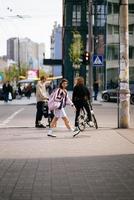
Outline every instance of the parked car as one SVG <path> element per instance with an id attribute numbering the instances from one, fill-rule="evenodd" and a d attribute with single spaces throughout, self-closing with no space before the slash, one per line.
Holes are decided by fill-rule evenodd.
<path id="1" fill-rule="evenodd" d="M 117 101 L 117 97 L 118 91 L 117 89 L 108 89 L 104 91 L 102 91 L 102 99 L 106 102 L 113 101 Z M 130 87 L 130 103 L 134 105 L 134 89 L 131 89 Z"/>

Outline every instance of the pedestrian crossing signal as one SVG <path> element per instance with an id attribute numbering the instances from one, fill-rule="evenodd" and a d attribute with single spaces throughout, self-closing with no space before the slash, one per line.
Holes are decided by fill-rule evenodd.
<path id="1" fill-rule="evenodd" d="M 88 52 L 84 52 L 83 57 L 82 61 L 83 59 L 82 64 L 87 65 L 90 63 L 90 53 Z"/>

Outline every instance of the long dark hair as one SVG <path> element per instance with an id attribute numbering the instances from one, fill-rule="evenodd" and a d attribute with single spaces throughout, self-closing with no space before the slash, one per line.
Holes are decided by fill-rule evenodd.
<path id="1" fill-rule="evenodd" d="M 66 79 L 62 79 L 59 85 L 59 88 L 63 89 L 62 83 L 63 84 L 65 82 L 69 83 L 68 82 L 68 80 Z"/>

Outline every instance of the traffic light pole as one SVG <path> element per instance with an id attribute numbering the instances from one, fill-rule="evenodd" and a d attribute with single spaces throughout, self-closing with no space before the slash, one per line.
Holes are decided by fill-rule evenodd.
<path id="1" fill-rule="evenodd" d="M 89 0 L 88 5 L 88 51 L 90 54 L 90 60 L 88 70 L 89 87 L 89 88 L 91 99 L 91 103 L 92 101 L 93 85 L 93 75 L 92 62 L 91 57 L 92 59 L 92 46 L 93 48 L 92 43 L 93 30 L 92 25 L 92 0 Z"/>

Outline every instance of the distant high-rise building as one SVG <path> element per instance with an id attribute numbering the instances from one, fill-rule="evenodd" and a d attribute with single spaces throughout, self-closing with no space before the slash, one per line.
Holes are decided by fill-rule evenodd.
<path id="1" fill-rule="evenodd" d="M 44 43 L 40 43 L 39 45 L 38 43 L 38 63 L 41 68 L 43 65 L 43 59 L 45 52 L 45 44 Z"/>
<path id="2" fill-rule="evenodd" d="M 56 23 L 58 22 L 55 22 L 52 32 L 50 46 L 50 55 L 51 53 L 50 58 L 53 59 L 62 59 L 62 27 L 58 24 Z M 54 66 L 52 66 L 52 72 L 54 76 L 58 76 L 62 74 L 62 66 L 56 65 Z"/>
<path id="3" fill-rule="evenodd" d="M 19 63 L 25 65 L 29 68 L 39 68 L 40 62 L 41 64 L 41 58 L 43 62 L 43 54 L 45 50 L 45 44 L 43 43 L 39 44 L 30 40 L 29 38 L 10 38 L 7 42 L 7 47 L 8 59 L 11 59 L 15 61 L 16 63 L 21 62 Z M 41 56 L 42 53 L 42 58 Z"/>
<path id="4" fill-rule="evenodd" d="M 14 50 L 15 46 L 14 41 L 18 38 L 13 37 L 15 38 L 9 38 L 7 41 L 7 58 L 10 59 L 14 60 Z"/>

